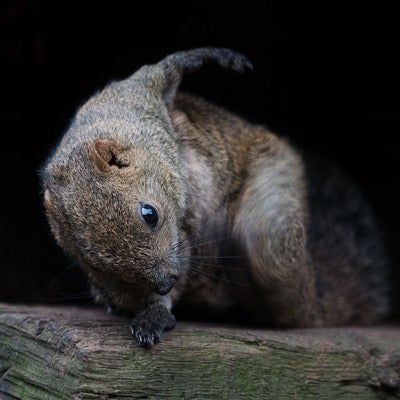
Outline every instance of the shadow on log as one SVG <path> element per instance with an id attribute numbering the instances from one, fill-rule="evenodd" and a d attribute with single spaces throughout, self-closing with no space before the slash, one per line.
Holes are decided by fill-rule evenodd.
<path id="1" fill-rule="evenodd" d="M 263 330 L 202 324 L 178 323 L 174 330 L 165 334 L 161 343 L 150 350 L 137 347 L 130 335 L 126 319 L 108 315 L 101 309 L 86 309 L 70 307 L 53 307 L 0 304 L 0 399 L 156 399 L 160 398 L 185 399 L 391 399 L 400 398 L 400 327 L 336 328 L 304 330 Z"/>

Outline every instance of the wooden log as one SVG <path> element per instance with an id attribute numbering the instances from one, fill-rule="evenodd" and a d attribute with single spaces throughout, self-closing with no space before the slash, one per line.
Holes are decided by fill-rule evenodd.
<path id="1" fill-rule="evenodd" d="M 106 314 L 102 309 L 86 309 L 71 307 L 53 307 L 0 304 L 0 399 L 9 399 L 191 399 L 391 399 L 400 398 L 400 327 L 339 328 L 300 330 L 266 330 L 204 324 L 179 322 L 174 330 L 165 334 L 161 343 L 150 350 L 138 347 L 130 335 L 127 319 Z"/>

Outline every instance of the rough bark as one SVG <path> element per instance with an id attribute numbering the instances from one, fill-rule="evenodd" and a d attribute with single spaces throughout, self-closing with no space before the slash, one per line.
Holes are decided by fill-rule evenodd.
<path id="1" fill-rule="evenodd" d="M 137 347 L 130 335 L 126 319 L 108 315 L 103 310 L 66 307 L 27 306 L 0 304 L 0 399 L 156 399 L 160 398 L 189 399 L 389 399 L 400 398 L 400 327 L 337 328 L 304 330 L 266 330 L 180 322 L 174 330 L 165 334 L 161 343 L 150 350 Z"/>

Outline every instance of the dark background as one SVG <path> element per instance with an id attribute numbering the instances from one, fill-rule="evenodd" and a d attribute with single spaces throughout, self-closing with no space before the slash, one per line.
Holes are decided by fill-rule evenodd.
<path id="1" fill-rule="evenodd" d="M 108 6 L 99 2 L 45 1 L 4 1 L 0 2 L 0 148 L 1 156 L 0 299 L 8 301 L 43 301 L 61 303 L 76 298 L 85 287 L 77 269 L 55 245 L 43 216 L 37 172 L 78 107 L 93 92 L 112 80 L 126 77 L 143 64 L 155 62 L 174 51 L 200 46 L 226 46 L 245 53 L 253 62 L 255 71 L 243 77 L 211 67 L 184 80 L 183 86 L 252 120 L 266 125 L 300 145 L 336 162 L 360 185 L 368 197 L 387 235 L 393 266 L 395 289 L 399 293 L 399 233 L 400 213 L 397 201 L 399 110 L 399 24 L 396 9 L 383 3 L 353 5 L 321 2 L 317 5 L 291 4 L 282 1 L 268 2 L 233 1 L 220 3 L 213 1 L 181 2 L 109 2 Z"/>

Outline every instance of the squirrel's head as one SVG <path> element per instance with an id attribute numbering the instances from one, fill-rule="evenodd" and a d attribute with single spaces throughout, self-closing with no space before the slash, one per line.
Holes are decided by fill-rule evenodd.
<path id="1" fill-rule="evenodd" d="M 185 266 L 181 264 L 177 249 L 182 236 L 181 228 L 185 211 L 185 184 L 182 180 L 181 163 L 179 156 L 179 140 L 171 122 L 169 115 L 176 92 L 184 72 L 197 70 L 205 62 L 216 62 L 222 66 L 241 71 L 252 66 L 245 57 L 228 49 L 202 48 L 170 55 L 157 64 L 143 67 L 128 79 L 111 84 L 90 99 L 78 112 L 69 129 L 43 169 L 42 174 L 45 207 L 52 231 L 59 245 L 78 260 L 91 275 L 108 275 L 112 279 L 162 294 L 169 293 Z"/>
<path id="2" fill-rule="evenodd" d="M 44 194 L 44 205 L 52 231 L 59 245 L 70 254 L 77 258 L 86 271 L 93 275 L 102 275 L 118 281 L 150 288 L 163 295 L 170 290 L 180 273 L 180 265 L 172 249 L 180 239 L 178 226 L 182 216 L 183 208 L 176 193 L 182 191 L 181 184 L 173 174 L 164 174 L 160 172 L 163 167 L 159 160 L 149 160 L 145 149 L 123 147 L 116 141 L 109 139 L 97 139 L 81 145 L 71 153 L 66 163 L 61 164 L 59 159 L 55 162 L 50 162 L 45 173 L 47 175 Z"/>

